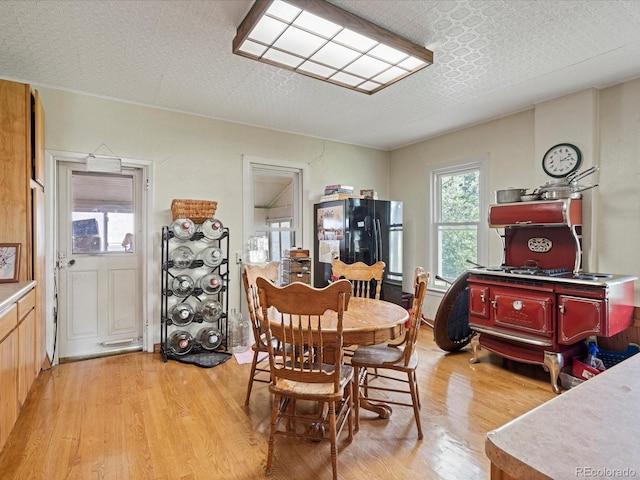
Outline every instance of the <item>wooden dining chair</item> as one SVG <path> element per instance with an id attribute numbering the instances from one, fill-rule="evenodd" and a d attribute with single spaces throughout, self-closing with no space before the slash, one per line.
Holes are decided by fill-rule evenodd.
<path id="1" fill-rule="evenodd" d="M 332 275 L 338 278 L 344 278 L 349 280 L 352 285 L 352 295 L 358 297 L 362 297 L 380 299 L 380 294 L 384 271 L 386 265 L 382 260 L 370 266 L 362 262 L 356 262 L 351 264 L 347 264 L 338 259 L 332 260 Z"/>
<path id="2" fill-rule="evenodd" d="M 256 285 L 257 278 L 262 277 L 267 279 L 274 284 L 278 283 L 279 267 L 279 262 L 270 262 L 263 266 L 259 265 L 244 265 L 242 269 L 242 277 L 248 308 L 250 318 L 253 331 L 254 341 L 252 345 L 253 357 L 245 400 L 245 405 L 249 404 L 251 392 L 252 392 L 253 382 L 270 383 L 270 368 L 262 363 L 268 359 L 265 358 L 259 361 L 260 354 L 264 353 L 268 354 L 268 350 L 266 342 L 266 337 L 262 329 L 260 321 L 256 314 L 259 309 L 259 302 L 258 291 Z"/>
<path id="3" fill-rule="evenodd" d="M 334 480 L 337 479 L 337 441 L 346 423 L 348 427 L 348 442 L 352 442 L 353 434 L 352 384 L 353 368 L 343 364 L 343 314 L 351 292 L 351 284 L 346 280 L 338 281 L 322 289 L 316 289 L 300 282 L 281 287 L 277 287 L 264 278 L 258 278 L 256 284 L 258 288 L 262 315 L 262 327 L 266 334 L 272 380 L 268 389 L 274 396 L 273 400 L 266 472 L 270 473 L 273 462 L 276 435 L 310 438 L 315 441 L 326 440 L 330 442 L 331 460 Z M 297 411 L 296 400 L 306 400 L 321 407 L 318 412 Z M 279 355 L 272 345 L 274 340 L 287 347 Z M 284 418 L 286 428 L 278 428 Z M 267 317 L 270 308 L 272 318 Z"/>
<path id="4" fill-rule="evenodd" d="M 380 295 L 384 272 L 386 266 L 385 262 L 380 261 L 370 266 L 362 262 L 357 262 L 350 264 L 345 263 L 338 259 L 332 260 L 332 275 L 340 279 L 343 278 L 349 280 L 352 285 L 352 296 L 369 298 L 380 299 Z M 359 347 L 347 345 L 345 350 L 345 354 L 348 358 L 352 357 L 354 352 Z"/>
<path id="5" fill-rule="evenodd" d="M 425 272 L 422 267 L 416 267 L 415 272 L 415 278 L 414 282 L 415 292 L 410 317 L 410 324 L 401 343 L 392 345 L 379 345 L 359 347 L 351 358 L 351 364 L 354 369 L 354 381 L 359 384 L 354 390 L 355 420 L 355 430 L 359 430 L 359 408 L 361 400 L 371 403 L 381 403 L 412 407 L 418 431 L 418 439 L 423 438 L 420 416 L 420 402 L 417 383 L 416 370 L 418 366 L 418 353 L 416 349 L 418 334 L 421 323 L 421 312 L 430 274 Z M 395 400 L 396 394 L 408 394 L 411 398 L 411 403 Z M 375 370 L 375 384 L 369 384 L 370 370 Z M 383 392 L 393 398 L 381 398 L 375 396 L 375 392 Z M 391 371 L 406 373 L 406 378 L 390 375 Z M 408 388 L 399 384 L 408 384 Z"/>

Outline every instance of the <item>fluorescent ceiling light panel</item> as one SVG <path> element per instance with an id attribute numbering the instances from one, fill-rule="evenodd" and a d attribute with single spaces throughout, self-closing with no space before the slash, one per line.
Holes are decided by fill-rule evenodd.
<path id="1" fill-rule="evenodd" d="M 336 73 L 336 70 L 310 61 L 307 61 L 298 67 L 298 70 L 306 72 L 325 79 Z"/>
<path id="2" fill-rule="evenodd" d="M 420 70 L 433 63 L 433 52 L 333 5 L 324 0 L 257 0 L 239 27 L 233 42 L 233 52 L 237 54 L 368 94 L 372 94 L 399 80 Z"/>

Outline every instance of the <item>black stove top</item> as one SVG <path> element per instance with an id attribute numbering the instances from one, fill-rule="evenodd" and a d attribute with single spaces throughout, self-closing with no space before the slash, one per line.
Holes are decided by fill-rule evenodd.
<path id="1" fill-rule="evenodd" d="M 625 275 L 621 275 L 605 273 L 580 272 L 574 272 L 566 268 L 551 268 L 547 269 L 532 267 L 519 267 L 502 265 L 495 267 L 478 267 L 469 269 L 468 272 L 476 274 L 488 274 L 502 276 L 524 278 L 534 277 L 551 281 L 573 283 L 579 283 L 593 285 L 606 285 L 616 283 L 624 282 L 637 279 L 637 277 Z"/>

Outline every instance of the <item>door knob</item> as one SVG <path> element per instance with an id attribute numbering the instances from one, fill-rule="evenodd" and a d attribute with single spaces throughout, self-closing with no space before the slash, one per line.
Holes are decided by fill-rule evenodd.
<path id="1" fill-rule="evenodd" d="M 67 264 L 67 266 L 72 266 L 76 263 L 75 259 L 71 259 Z"/>

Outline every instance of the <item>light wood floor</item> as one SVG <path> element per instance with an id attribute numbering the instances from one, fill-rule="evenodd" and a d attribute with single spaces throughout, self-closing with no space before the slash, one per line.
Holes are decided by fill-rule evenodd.
<path id="1" fill-rule="evenodd" d="M 266 384 L 256 382 L 250 407 L 243 407 L 249 365 L 238 365 L 234 358 L 219 366 L 207 369 L 171 361 L 163 363 L 159 354 L 135 353 L 60 365 L 41 373 L 0 457 L 1 480 L 120 479 L 264 479 L 270 403 Z M 339 474 L 344 479 L 427 480 L 489 479 L 489 463 L 484 453 L 484 435 L 489 431 L 554 397 L 542 367 L 507 362 L 483 350 L 480 364 L 468 365 L 469 349 L 448 355 L 433 343 L 431 330 L 425 326 L 420 332 L 420 377 L 424 439 L 419 442 L 411 410 L 397 406 L 389 420 L 374 419 L 367 411 L 362 414 L 361 426 L 352 443 L 339 450 Z M 272 479 L 331 479 L 328 443 L 306 443 L 278 436 Z"/>

